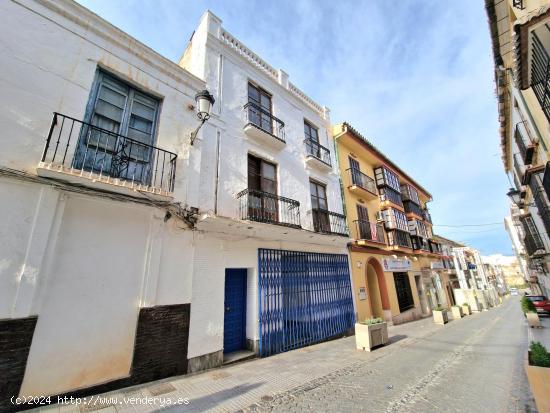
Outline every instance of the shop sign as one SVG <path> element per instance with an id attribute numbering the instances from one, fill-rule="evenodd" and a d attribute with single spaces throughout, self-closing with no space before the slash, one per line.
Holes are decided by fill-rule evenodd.
<path id="1" fill-rule="evenodd" d="M 412 268 L 411 261 L 405 259 L 382 258 L 382 264 L 385 272 L 398 271 L 410 271 Z"/>

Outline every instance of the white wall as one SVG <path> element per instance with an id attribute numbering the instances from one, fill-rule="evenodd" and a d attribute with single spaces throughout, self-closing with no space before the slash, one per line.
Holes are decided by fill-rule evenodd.
<path id="1" fill-rule="evenodd" d="M 192 302 L 193 234 L 182 222 L 173 218 L 165 222 L 165 209 L 116 201 L 54 188 L 47 184 L 13 179 L 0 174 L 0 319 L 38 315 L 21 394 L 54 394 L 92 385 L 128 375 L 132 358 L 137 317 L 140 308 L 157 305 L 188 303 Z M 184 205 L 198 206 L 201 141 L 191 148 L 188 143 L 189 134 L 198 124 L 194 110 L 187 107 L 194 102 L 194 94 L 205 87 L 204 82 L 112 26 L 76 3 L 68 0 L 50 1 L 21 0 L 0 2 L 0 51 L 0 86 L 2 90 L 0 97 L 0 167 L 20 170 L 35 176 L 54 111 L 82 120 L 98 66 L 161 99 L 156 146 L 178 154 L 174 199 Z"/>
<path id="2" fill-rule="evenodd" d="M 327 246 L 288 242 L 274 241 L 263 241 L 250 238 L 245 235 L 234 234 L 231 238 L 205 234 L 201 234 L 196 236 L 196 247 L 193 286 L 193 303 L 191 307 L 191 323 L 188 354 L 190 358 L 221 350 L 223 346 L 225 268 L 248 268 L 246 332 L 247 339 L 259 340 L 258 276 L 258 248 L 265 248 L 338 254 L 347 254 L 347 249 L 343 247 Z"/>
<path id="3" fill-rule="evenodd" d="M 220 135 L 219 185 L 217 211 L 219 215 L 233 218 L 237 216 L 238 202 L 235 195 L 247 187 L 247 154 L 251 153 L 276 164 L 278 168 L 278 194 L 299 201 L 303 228 L 312 228 L 311 218 L 308 212 L 311 208 L 309 181 L 310 177 L 326 184 L 329 207 L 331 211 L 342 213 L 343 209 L 335 153 L 327 110 L 317 110 L 289 90 L 287 79 L 277 80 L 226 45 L 221 38 L 222 28 L 218 19 L 207 11 L 193 36 L 192 44 L 180 64 L 197 75 L 204 75 L 208 89 L 216 96 L 216 110 L 221 112 L 210 121 Z M 246 123 L 243 107 L 248 101 L 247 87 L 249 79 L 272 94 L 273 115 L 284 121 L 286 146 L 281 150 L 272 149 L 247 136 L 242 129 Z M 319 128 L 320 143 L 330 150 L 333 169 L 328 174 L 305 166 L 304 118 Z M 203 151 L 201 183 L 206 187 L 215 183 L 216 163 L 216 133 L 210 135 L 203 143 Z M 212 211 L 216 209 L 214 191 L 201 192 L 201 208 Z M 202 46 L 206 45 L 206 56 L 203 56 Z"/>
<path id="4" fill-rule="evenodd" d="M 0 2 L 0 25 L 2 29 L 0 40 L 0 86 L 3 92 L 0 96 L 0 122 L 2 126 L 2 150 L 0 154 L 0 165 L 33 173 L 40 160 L 54 111 L 82 120 L 96 71 L 99 66 L 162 100 L 156 146 L 176 153 L 178 157 L 175 190 L 176 199 L 196 206 L 198 202 L 198 166 L 190 156 L 188 141 L 190 132 L 198 125 L 194 111 L 188 109 L 188 104 L 193 104 L 196 91 L 204 88 L 203 82 L 175 64 L 142 45 L 134 39 L 110 25 L 76 3 L 68 0 L 56 1 L 21 0 L 24 7 L 12 1 Z M 193 148 L 192 153 L 200 158 L 200 144 Z"/>

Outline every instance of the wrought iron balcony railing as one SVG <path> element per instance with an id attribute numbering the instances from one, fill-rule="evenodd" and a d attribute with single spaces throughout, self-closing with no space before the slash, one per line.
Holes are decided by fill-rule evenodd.
<path id="1" fill-rule="evenodd" d="M 428 240 L 428 243 L 430 252 L 437 254 L 442 254 L 442 249 L 440 244 L 432 240 Z"/>
<path id="2" fill-rule="evenodd" d="M 91 178 L 98 178 L 107 177 L 122 180 L 129 183 L 142 185 L 151 189 L 167 192 L 173 192 L 175 177 L 177 154 L 127 137 L 92 124 L 55 112 L 53 118 L 41 160 L 43 164 L 59 168 L 66 172 L 83 175 L 89 173 Z"/>
<path id="3" fill-rule="evenodd" d="M 317 142 L 309 138 L 304 140 L 305 145 L 306 149 L 306 154 L 313 157 L 330 166 L 331 166 L 331 160 L 330 153 L 329 149 L 321 145 Z"/>
<path id="4" fill-rule="evenodd" d="M 246 189 L 237 194 L 239 202 L 239 211 L 241 219 L 292 227 L 300 228 L 300 204 L 298 201 L 262 191 Z"/>
<path id="5" fill-rule="evenodd" d="M 271 112 L 254 103 L 250 102 L 243 106 L 244 108 L 247 125 L 252 125 L 271 135 L 275 138 L 285 143 L 285 126 L 284 122 L 271 114 Z"/>
<path id="6" fill-rule="evenodd" d="M 320 233 L 340 235 L 347 236 L 348 232 L 345 215 L 321 209 L 313 209 L 310 211 L 312 218 L 314 231 Z"/>
<path id="7" fill-rule="evenodd" d="M 429 246 L 427 241 L 425 238 L 418 236 L 411 236 L 411 242 L 413 250 L 418 250 L 429 251 Z"/>
<path id="8" fill-rule="evenodd" d="M 389 201 L 396 205 L 403 206 L 403 204 L 400 193 L 387 186 L 379 188 L 380 198 L 381 201 Z"/>
<path id="9" fill-rule="evenodd" d="M 389 246 L 396 246 L 401 247 L 412 248 L 411 238 L 409 233 L 404 231 L 399 230 L 387 231 L 388 243 Z"/>
<path id="10" fill-rule="evenodd" d="M 362 220 L 355 220 L 354 222 L 356 229 L 357 239 L 380 243 L 383 244 L 385 243 L 384 230 L 382 225 L 377 223 L 372 223 L 368 221 Z"/>
<path id="11" fill-rule="evenodd" d="M 530 33 L 532 37 L 531 62 L 531 86 L 540 105 L 548 120 L 550 121 L 550 57 L 547 51 L 535 32 Z"/>
<path id="12" fill-rule="evenodd" d="M 513 7 L 517 8 L 522 10 L 525 9 L 524 2 L 523 0 L 513 0 Z"/>
<path id="13" fill-rule="evenodd" d="M 541 174 L 534 174 L 531 179 L 529 185 L 539 214 L 542 220 L 545 227 L 547 233 L 550 233 L 550 203 L 547 197 L 545 189 L 543 185 L 542 178 Z"/>
<path id="14" fill-rule="evenodd" d="M 523 240 L 528 255 L 531 256 L 537 253 L 543 254 L 546 252 L 543 241 L 539 233 L 534 233 L 532 234 L 526 234 Z"/>
<path id="15" fill-rule="evenodd" d="M 514 137 L 520 153 L 522 157 L 524 165 L 528 165 L 532 163 L 534 154 L 534 149 L 535 147 L 532 141 L 526 141 L 526 135 L 529 140 L 529 136 L 527 133 L 527 128 L 524 122 L 520 122 L 516 124 L 514 133 Z"/>
<path id="16" fill-rule="evenodd" d="M 403 205 L 406 213 L 413 213 L 419 217 L 423 217 L 424 213 L 424 212 L 421 207 L 416 204 L 416 203 L 409 201 L 403 201 Z"/>
<path id="17" fill-rule="evenodd" d="M 377 194 L 376 185 L 374 179 L 363 173 L 359 170 L 355 168 L 348 168 L 347 171 L 349 175 L 351 183 L 375 195 Z"/>

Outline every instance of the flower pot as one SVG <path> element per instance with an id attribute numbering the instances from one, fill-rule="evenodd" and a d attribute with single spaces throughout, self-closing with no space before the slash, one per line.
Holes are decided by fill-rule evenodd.
<path id="1" fill-rule="evenodd" d="M 438 324 L 444 325 L 444 324 L 448 323 L 448 317 L 447 310 L 438 311 L 434 310 L 433 311 L 433 318 L 435 323 Z"/>
<path id="2" fill-rule="evenodd" d="M 529 384 L 536 404 L 537 410 L 541 413 L 546 413 L 550 412 L 550 368 L 546 367 L 531 366 L 528 359 L 525 364 L 525 369 Z"/>
<path id="3" fill-rule="evenodd" d="M 535 312 L 529 312 L 525 314 L 528 322 L 529 327 L 533 328 L 534 327 L 541 327 L 541 325 L 539 317 L 537 313 Z"/>
<path id="4" fill-rule="evenodd" d="M 453 306 L 451 307 L 453 318 L 454 319 L 459 319 L 463 317 L 463 315 L 462 308 L 458 306 Z"/>
<path id="5" fill-rule="evenodd" d="M 356 348 L 360 350 L 369 351 L 373 348 L 378 346 L 387 344 L 388 340 L 388 333 L 386 321 L 381 323 L 373 324 L 366 325 L 368 324 L 355 323 L 355 330 Z"/>
<path id="6" fill-rule="evenodd" d="M 471 315 L 471 311 L 470 306 L 466 305 L 464 305 L 461 307 L 464 315 Z"/>

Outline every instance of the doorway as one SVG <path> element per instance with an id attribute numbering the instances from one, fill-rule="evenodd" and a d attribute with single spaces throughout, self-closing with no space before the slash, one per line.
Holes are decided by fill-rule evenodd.
<path id="1" fill-rule="evenodd" d="M 246 349 L 246 300 L 247 278 L 247 269 L 243 268 L 239 269 L 225 269 L 225 287 L 224 310 L 224 354 L 241 350 Z"/>

